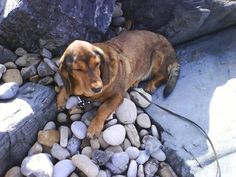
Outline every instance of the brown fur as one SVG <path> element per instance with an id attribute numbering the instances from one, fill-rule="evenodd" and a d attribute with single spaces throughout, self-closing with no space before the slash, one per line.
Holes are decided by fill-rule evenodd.
<path id="1" fill-rule="evenodd" d="M 97 43 L 91 44 L 87 42 L 76 40 L 68 46 L 60 60 L 60 64 L 59 71 L 62 77 L 64 84 L 59 93 L 57 99 L 57 103 L 59 110 L 63 107 L 69 95 L 82 95 L 91 100 L 96 100 L 102 102 L 102 104 L 99 108 L 95 117 L 92 121 L 88 129 L 88 137 L 99 136 L 100 133 L 108 116 L 120 105 L 126 92 L 130 87 L 135 86 L 142 80 L 149 78 L 145 91 L 152 92 L 161 84 L 167 82 L 164 94 L 166 97 L 170 94 L 174 87 L 179 73 L 179 67 L 174 50 L 169 42 L 161 35 L 146 31 L 129 31 L 121 34 L 117 37 L 103 43 Z"/>

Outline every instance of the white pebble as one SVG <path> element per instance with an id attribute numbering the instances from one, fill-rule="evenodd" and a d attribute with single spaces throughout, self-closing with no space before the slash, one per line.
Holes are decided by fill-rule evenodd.
<path id="1" fill-rule="evenodd" d="M 144 173 L 144 169 L 143 165 L 139 165 L 138 168 L 138 177 L 145 177 Z"/>
<path id="2" fill-rule="evenodd" d="M 121 105 L 117 108 L 116 113 L 117 117 L 121 123 L 125 124 L 129 124 L 134 123 L 137 117 L 137 109 L 134 103 L 130 100 L 126 98 L 125 97 Z"/>
<path id="3" fill-rule="evenodd" d="M 51 155 L 55 158 L 59 160 L 63 160 L 69 157 L 70 155 L 69 151 L 66 149 L 60 146 L 60 145 L 56 143 L 54 144 L 53 145 L 50 152 L 51 152 Z"/>
<path id="4" fill-rule="evenodd" d="M 151 154 L 151 158 L 152 157 L 157 160 L 160 161 L 165 161 L 166 160 L 166 156 L 164 152 L 160 149 L 159 150 Z"/>
<path id="5" fill-rule="evenodd" d="M 70 132 L 70 129 L 66 126 L 60 126 L 59 130 L 60 134 L 60 145 L 65 148 L 67 146 Z"/>
<path id="6" fill-rule="evenodd" d="M 87 128 L 85 124 L 81 121 L 76 121 L 71 124 L 71 129 L 74 135 L 79 139 L 84 139 L 86 135 Z"/>
<path id="7" fill-rule="evenodd" d="M 77 105 L 80 101 L 78 98 L 79 97 L 74 96 L 70 96 L 67 101 L 66 103 L 66 107 L 65 105 L 66 109 L 70 109 Z"/>
<path id="8" fill-rule="evenodd" d="M 125 139 L 122 145 L 123 149 L 126 150 L 129 146 L 130 148 L 131 144 L 129 140 L 130 139 L 125 138 Z"/>
<path id="9" fill-rule="evenodd" d="M 144 136 L 149 134 L 149 132 L 145 129 L 141 129 L 143 130 L 140 130 L 139 134 L 140 138 L 143 138 Z"/>
<path id="10" fill-rule="evenodd" d="M 126 133 L 125 129 L 121 124 L 118 124 L 114 125 L 104 130 L 103 135 L 103 137 L 106 143 L 108 143 L 110 145 L 114 146 L 119 145 L 124 141 Z"/>
<path id="11" fill-rule="evenodd" d="M 98 175 L 99 171 L 99 169 L 87 156 L 83 155 L 74 155 L 72 158 L 73 163 L 75 164 L 77 168 L 83 172 L 86 176 L 91 177 L 96 177 Z"/>
<path id="12" fill-rule="evenodd" d="M 104 170 L 100 170 L 97 177 L 107 177 L 107 175 L 105 171 Z"/>
<path id="13" fill-rule="evenodd" d="M 53 177 L 68 177 L 76 168 L 72 161 L 68 159 L 64 159 L 66 160 L 62 160 L 56 163 L 53 169 Z"/>
<path id="14" fill-rule="evenodd" d="M 132 145 L 133 145 L 139 148 L 141 144 L 140 141 L 140 140 L 136 127 L 135 128 L 134 124 L 127 124 L 129 125 L 125 125 L 125 130 L 126 128 L 127 135 Z"/>
<path id="15" fill-rule="evenodd" d="M 154 125 L 151 126 L 151 131 L 153 136 L 158 138 L 159 139 L 160 138 L 159 135 L 157 127 Z"/>
<path id="16" fill-rule="evenodd" d="M 110 145 L 106 143 L 103 138 L 103 133 L 101 133 L 98 139 L 99 141 L 99 143 L 103 149 L 105 149 Z"/>
<path id="17" fill-rule="evenodd" d="M 132 160 L 136 159 L 139 155 L 140 152 L 138 148 L 134 147 L 130 146 L 132 147 L 128 147 L 125 151 L 129 156 L 129 158 Z"/>
<path id="18" fill-rule="evenodd" d="M 135 88 L 133 92 L 132 90 L 130 94 L 131 100 L 132 100 L 139 106 L 143 108 L 145 108 L 149 106 L 151 104 L 139 93 L 137 92 L 140 92 L 148 98 L 148 100 L 152 101 L 152 97 L 149 93 L 145 92 L 142 88 Z"/>
<path id="19" fill-rule="evenodd" d="M 128 168 L 127 177 L 136 177 L 137 175 L 137 162 L 135 160 L 131 160 L 130 164 Z"/>
<path id="20" fill-rule="evenodd" d="M 151 122 L 149 117 L 146 113 L 142 113 L 138 115 L 137 119 L 137 123 L 140 127 L 145 128 L 150 128 L 151 126 Z"/>
<path id="21" fill-rule="evenodd" d="M 42 153 L 43 149 L 42 145 L 40 143 L 36 142 L 35 143 L 30 149 L 28 152 L 28 156 L 29 156 L 37 154 Z"/>
<path id="22" fill-rule="evenodd" d="M 107 128 L 113 125 L 117 124 L 118 120 L 117 122 L 117 119 L 113 119 L 109 121 L 105 124 L 105 126 L 103 127 Z"/>
<path id="23" fill-rule="evenodd" d="M 76 121 L 80 120 L 81 116 L 81 114 L 74 114 L 70 116 L 70 118 L 72 121 Z"/>
<path id="24" fill-rule="evenodd" d="M 142 150 L 144 151 L 140 151 L 138 158 L 136 160 L 137 163 L 142 165 L 146 162 L 147 162 L 150 157 L 150 155 L 145 152 L 147 151 Z"/>
<path id="25" fill-rule="evenodd" d="M 84 147 L 81 152 L 81 154 L 86 156 L 90 158 L 91 158 L 92 154 L 92 148 L 89 146 L 85 147 Z"/>
<path id="26" fill-rule="evenodd" d="M 100 148 L 100 144 L 98 139 L 96 138 L 94 139 L 90 139 L 91 148 L 94 149 L 92 150 L 99 149 Z"/>

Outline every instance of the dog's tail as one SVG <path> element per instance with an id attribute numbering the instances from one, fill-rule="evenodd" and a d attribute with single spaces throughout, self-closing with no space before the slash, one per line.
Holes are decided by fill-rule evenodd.
<path id="1" fill-rule="evenodd" d="M 176 62 L 171 64 L 168 67 L 168 76 L 169 76 L 165 87 L 164 90 L 163 94 L 165 98 L 166 97 L 169 96 L 173 90 L 175 88 L 176 84 L 179 74 L 180 70 L 180 66 L 179 63 Z"/>

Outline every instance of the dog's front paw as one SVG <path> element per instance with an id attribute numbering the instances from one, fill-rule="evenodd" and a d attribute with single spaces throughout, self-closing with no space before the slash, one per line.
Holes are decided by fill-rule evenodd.
<path id="1" fill-rule="evenodd" d="M 100 135 L 103 128 L 103 124 L 98 122 L 96 119 L 93 119 L 90 124 L 87 130 L 87 136 L 90 138 L 99 137 L 99 135 Z"/>

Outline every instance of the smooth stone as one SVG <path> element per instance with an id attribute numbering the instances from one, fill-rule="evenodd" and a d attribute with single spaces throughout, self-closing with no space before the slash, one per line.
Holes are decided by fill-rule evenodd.
<path id="1" fill-rule="evenodd" d="M 32 146 L 28 152 L 28 156 L 29 156 L 41 153 L 43 152 L 43 147 L 39 142 L 35 142 L 33 146 Z"/>
<path id="2" fill-rule="evenodd" d="M 132 160 L 136 159 L 139 155 L 140 152 L 138 148 L 136 147 L 131 147 L 133 146 L 129 147 L 124 151 L 130 156 L 128 157 Z"/>
<path id="3" fill-rule="evenodd" d="M 57 71 L 56 74 L 54 76 L 54 80 L 59 87 L 62 87 L 63 85 L 63 81 L 59 73 Z"/>
<path id="4" fill-rule="evenodd" d="M 54 143 L 58 143 L 59 142 L 60 134 L 58 130 L 42 130 L 38 132 L 38 142 L 43 145 L 50 147 L 52 147 Z"/>
<path id="5" fill-rule="evenodd" d="M 5 73 L 7 69 L 5 65 L 1 64 L 0 65 L 0 80 L 2 76 L 3 74 L 4 73 Z"/>
<path id="6" fill-rule="evenodd" d="M 21 69 L 21 74 L 23 79 L 25 80 L 30 78 L 36 75 L 37 75 L 37 70 L 35 66 L 34 65 L 30 65 L 32 66 L 25 67 Z"/>
<path id="7" fill-rule="evenodd" d="M 49 49 L 44 48 L 40 50 L 40 53 L 42 57 L 45 57 L 51 59 L 52 58 L 52 54 L 51 51 L 47 50 Z"/>
<path id="8" fill-rule="evenodd" d="M 15 82 L 19 84 L 20 86 L 23 82 L 23 80 L 19 70 L 17 69 L 8 69 L 8 71 L 7 69 L 5 73 L 4 73 L 2 78 L 4 82 Z"/>
<path id="9" fill-rule="evenodd" d="M 66 160 L 62 160 L 58 162 L 54 165 L 53 172 L 53 173 L 52 177 L 68 177 L 76 168 L 72 161 L 68 159 L 64 159 Z"/>
<path id="10" fill-rule="evenodd" d="M 98 139 L 96 138 L 94 139 L 90 139 L 90 143 L 91 147 L 93 150 L 98 149 L 100 148 L 100 144 Z"/>
<path id="11" fill-rule="evenodd" d="M 53 78 L 51 76 L 48 76 L 44 77 L 38 81 L 38 84 L 44 85 L 48 85 L 52 83 L 53 83 Z"/>
<path id="12" fill-rule="evenodd" d="M 103 135 L 103 137 L 106 143 L 108 143 L 110 145 L 114 146 L 119 145 L 124 141 L 126 133 L 125 129 L 121 124 L 118 124 L 114 125 L 104 130 Z"/>
<path id="13" fill-rule="evenodd" d="M 159 163 L 156 159 L 152 159 L 148 161 L 144 166 L 145 177 L 146 176 L 154 176 L 158 170 Z"/>
<path id="14" fill-rule="evenodd" d="M 102 132 L 99 136 L 99 138 L 98 138 L 100 146 L 104 149 L 105 149 L 110 145 L 108 144 L 107 144 L 103 138 L 103 134 Z"/>
<path id="15" fill-rule="evenodd" d="M 28 54 L 28 53 L 16 59 L 15 64 L 16 64 L 21 67 L 27 67 L 33 65 L 35 66 L 38 65 L 41 59 L 39 55 L 37 54 Z"/>
<path id="16" fill-rule="evenodd" d="M 106 171 L 102 170 L 100 170 L 97 176 L 98 177 L 107 177 Z"/>
<path id="17" fill-rule="evenodd" d="M 136 177 L 137 175 L 137 162 L 135 160 L 131 160 L 130 164 L 128 168 L 127 175 L 127 177 Z"/>
<path id="18" fill-rule="evenodd" d="M 53 165 L 50 159 L 50 155 L 49 154 L 41 153 L 39 154 L 38 154 L 24 158 L 21 165 L 21 173 L 26 176 L 45 177 L 52 177 L 53 169 Z"/>
<path id="19" fill-rule="evenodd" d="M 140 139 L 136 128 L 135 128 L 134 124 L 127 124 L 129 125 L 125 125 L 125 130 L 126 128 L 127 135 L 132 145 L 137 146 L 135 147 L 139 148 L 141 144 L 140 142 Z"/>
<path id="20" fill-rule="evenodd" d="M 47 58 L 46 59 L 45 57 L 43 61 L 48 64 L 49 67 L 55 72 L 59 71 L 58 70 L 58 68 L 54 62 Z"/>
<path id="21" fill-rule="evenodd" d="M 145 150 L 141 150 L 137 159 L 136 160 L 137 163 L 142 165 L 149 160 L 150 156 Z"/>
<path id="22" fill-rule="evenodd" d="M 124 98 L 123 102 L 121 104 L 117 109 L 116 111 L 116 115 L 119 121 L 124 124 L 130 124 L 135 122 L 137 115 L 137 109 L 134 103 L 130 100 L 126 98 Z"/>
<path id="23" fill-rule="evenodd" d="M 14 97 L 18 92 L 19 88 L 19 85 L 17 83 L 13 82 L 8 82 L 10 83 L 5 83 L 0 86 L 0 99 L 10 99 Z"/>
<path id="24" fill-rule="evenodd" d="M 53 121 L 49 121 L 44 127 L 43 130 L 55 130 L 56 129 L 56 125 Z"/>
<path id="25" fill-rule="evenodd" d="M 13 62 L 7 62 L 3 64 L 5 65 L 4 66 L 9 69 L 17 69 L 17 65 Z"/>
<path id="26" fill-rule="evenodd" d="M 131 146 L 131 141 L 130 143 L 129 139 L 125 138 L 125 139 L 122 145 L 122 148 L 125 150 L 129 147 Z"/>
<path id="27" fill-rule="evenodd" d="M 75 164 L 77 168 L 83 172 L 86 176 L 91 177 L 96 177 L 98 175 L 99 171 L 99 169 L 87 156 L 83 155 L 74 155 L 72 158 L 73 163 Z"/>
<path id="28" fill-rule="evenodd" d="M 72 156 L 79 152 L 79 148 L 81 143 L 79 139 L 74 136 L 73 136 L 69 139 L 66 149 L 67 147 L 68 152 L 69 151 L 71 156 Z"/>
<path id="29" fill-rule="evenodd" d="M 109 146 L 108 149 L 107 147 L 105 151 L 108 152 L 109 151 L 114 153 L 123 152 L 123 151 L 122 147 L 118 145 L 119 146 Z"/>
<path id="30" fill-rule="evenodd" d="M 87 156 L 89 158 L 93 157 L 92 156 L 92 153 L 93 151 L 91 147 L 90 146 L 86 146 L 88 147 L 85 147 L 82 149 L 81 154 Z"/>
<path id="31" fill-rule="evenodd" d="M 65 105 L 66 109 L 70 109 L 78 104 L 80 101 L 78 98 L 79 97 L 74 96 L 70 96 L 67 101 L 66 103 L 66 107 Z"/>
<path id="32" fill-rule="evenodd" d="M 83 113 L 83 112 L 82 108 L 74 107 L 70 109 L 69 112 L 70 115 Z"/>
<path id="33" fill-rule="evenodd" d="M 138 168 L 138 177 L 145 177 L 144 173 L 144 169 L 143 165 L 139 165 Z"/>
<path id="34" fill-rule="evenodd" d="M 57 116 L 57 121 L 60 123 L 66 122 L 67 120 L 67 115 L 64 113 L 60 112 Z"/>
<path id="35" fill-rule="evenodd" d="M 150 133 L 145 129 L 141 129 L 143 130 L 140 130 L 139 134 L 140 138 L 142 138 Z"/>
<path id="36" fill-rule="evenodd" d="M 114 17 L 116 18 L 112 18 L 112 25 L 115 26 L 120 26 L 125 22 L 125 18 L 123 17 Z"/>
<path id="37" fill-rule="evenodd" d="M 161 162 L 159 166 L 160 168 L 158 171 L 158 173 L 160 176 L 161 177 L 165 176 L 178 177 L 177 175 L 170 165 L 164 162 Z M 212 174 L 215 174 L 215 170 L 214 169 Z M 204 177 L 207 175 L 204 173 L 203 177 Z"/>
<path id="38" fill-rule="evenodd" d="M 22 56 L 28 53 L 27 52 L 27 51 L 20 47 L 15 50 L 15 54 L 18 56 Z"/>
<path id="39" fill-rule="evenodd" d="M 81 121 L 76 121 L 72 123 L 71 126 L 71 130 L 76 137 L 80 139 L 84 139 L 86 135 L 87 128 L 85 124 Z"/>
<path id="40" fill-rule="evenodd" d="M 138 115 L 137 119 L 137 123 L 140 127 L 145 128 L 150 128 L 151 126 L 151 122 L 149 117 L 146 113 L 142 113 Z"/>
<path id="41" fill-rule="evenodd" d="M 96 164 L 100 166 L 104 165 L 109 161 L 110 157 L 105 151 L 99 150 L 94 150 L 92 153 L 92 159 Z"/>
<path id="42" fill-rule="evenodd" d="M 150 104 L 140 93 L 137 92 L 141 92 L 144 96 L 146 96 L 148 100 L 152 101 L 152 97 L 149 93 L 145 92 L 142 88 L 135 88 L 133 92 L 132 90 L 130 93 L 131 100 L 135 102 L 135 104 L 136 104 L 141 107 L 143 108 L 147 108 Z"/>
<path id="43" fill-rule="evenodd" d="M 94 117 L 96 113 L 96 111 L 92 109 L 92 110 L 89 111 L 84 113 L 81 118 L 81 122 L 82 121 L 88 126 L 89 126 L 91 121 Z"/>
<path id="44" fill-rule="evenodd" d="M 68 177 L 81 177 L 79 176 L 74 172 Z"/>
<path id="45" fill-rule="evenodd" d="M 70 116 L 70 120 L 75 121 L 77 121 L 81 119 L 81 114 L 74 114 Z"/>
<path id="46" fill-rule="evenodd" d="M 151 154 L 158 151 L 162 146 L 161 142 L 155 137 L 150 135 L 146 135 L 142 140 L 143 143 L 145 147 L 145 150 L 150 154 Z"/>
<path id="47" fill-rule="evenodd" d="M 16 166 L 15 166 L 11 168 L 10 168 L 6 173 L 4 177 L 23 177 L 23 175 L 21 173 L 20 167 Z"/>
<path id="48" fill-rule="evenodd" d="M 65 147 L 63 148 L 67 147 L 68 141 L 70 134 L 70 129 L 66 126 L 61 126 L 59 127 L 60 137 L 60 143 L 61 147 Z"/>
<path id="49" fill-rule="evenodd" d="M 123 14 L 122 8 L 121 10 L 122 5 L 123 4 L 116 2 L 114 6 L 114 8 L 112 16 L 113 18 L 122 16 Z"/>
<path id="50" fill-rule="evenodd" d="M 158 130 L 156 126 L 154 125 L 152 125 L 151 128 L 152 135 L 155 137 L 157 137 L 158 140 L 160 138 Z"/>
<path id="51" fill-rule="evenodd" d="M 105 126 L 103 127 L 107 128 L 113 125 L 117 124 L 118 120 L 117 122 L 117 119 L 113 119 L 109 121 L 105 124 Z"/>
<path id="52" fill-rule="evenodd" d="M 47 63 L 43 62 L 42 62 L 38 65 L 37 69 L 38 75 L 41 77 L 50 76 L 48 75 L 53 75 L 54 73 L 54 71 L 49 67 Z"/>
<path id="53" fill-rule="evenodd" d="M 71 156 L 70 155 L 70 154 L 68 150 L 60 146 L 60 145 L 56 143 L 54 144 L 53 145 L 50 152 L 51 152 L 51 155 L 55 158 L 59 160 L 63 160 Z"/>
<path id="54" fill-rule="evenodd" d="M 151 158 L 152 157 L 157 160 L 160 161 L 165 161 L 166 160 L 166 156 L 164 152 L 160 149 L 159 150 L 151 154 Z"/>

